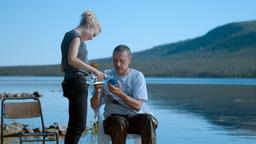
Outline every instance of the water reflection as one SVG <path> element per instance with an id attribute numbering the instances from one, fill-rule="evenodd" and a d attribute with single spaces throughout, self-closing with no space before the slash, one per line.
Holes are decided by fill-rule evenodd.
<path id="1" fill-rule="evenodd" d="M 148 90 L 150 99 L 150 103 L 155 107 L 159 109 L 174 109 L 179 110 L 184 112 L 193 113 L 199 116 L 204 118 L 212 124 L 221 126 L 226 129 L 229 130 L 231 135 L 247 135 L 249 136 L 256 135 L 256 86 L 249 86 L 227 85 L 190 85 L 160 84 L 148 84 Z"/>

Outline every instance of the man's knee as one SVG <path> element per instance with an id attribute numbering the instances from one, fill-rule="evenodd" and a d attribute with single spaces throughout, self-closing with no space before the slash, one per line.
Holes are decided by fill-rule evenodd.
<path id="1" fill-rule="evenodd" d="M 156 118 L 151 114 L 146 114 L 144 115 L 146 122 L 147 120 L 147 124 L 148 123 L 152 126 L 153 126 L 154 129 L 156 129 L 158 125 L 158 122 Z"/>
<path id="2" fill-rule="evenodd" d="M 105 133 L 109 134 L 111 132 L 116 131 L 120 132 L 125 131 L 128 129 L 128 125 L 129 125 L 127 120 L 124 117 L 120 116 L 112 116 L 108 117 L 108 118 L 104 120 L 103 125 L 104 125 L 104 129 Z"/>

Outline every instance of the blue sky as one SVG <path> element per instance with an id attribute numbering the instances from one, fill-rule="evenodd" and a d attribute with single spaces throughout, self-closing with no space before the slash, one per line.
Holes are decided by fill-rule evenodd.
<path id="1" fill-rule="evenodd" d="M 110 57 L 114 47 L 119 44 L 126 44 L 135 52 L 151 48 L 158 45 L 175 42 L 203 35 L 210 30 L 218 26 L 233 22 L 252 20 L 256 20 L 256 1 L 252 0 L 224 0 L 220 1 L 210 0 L 124 0 L 46 0 L 1 0 L 0 11 L 0 19 L 1 17 L 0 28 L 1 33 L 0 40 L 0 66 L 27 65 L 35 65 L 56 64 L 60 63 L 61 55 L 60 46 L 64 33 L 76 27 L 80 20 L 80 14 L 85 10 L 93 10 L 96 14 L 102 26 L 102 33 L 93 40 L 86 43 L 88 48 L 89 53 L 88 57 L 91 59 Z"/>

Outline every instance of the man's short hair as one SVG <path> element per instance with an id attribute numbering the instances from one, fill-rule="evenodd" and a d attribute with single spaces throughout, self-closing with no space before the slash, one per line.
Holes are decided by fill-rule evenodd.
<path id="1" fill-rule="evenodd" d="M 116 46 L 113 52 L 113 56 L 115 52 L 122 52 L 127 51 L 130 57 L 131 55 L 131 51 L 129 47 L 125 45 L 120 45 Z"/>

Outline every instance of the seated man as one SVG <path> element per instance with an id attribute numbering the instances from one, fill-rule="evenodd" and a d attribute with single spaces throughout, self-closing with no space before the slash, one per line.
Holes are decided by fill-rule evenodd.
<path id="1" fill-rule="evenodd" d="M 103 121 L 104 131 L 106 134 L 110 135 L 113 144 L 125 144 L 126 138 L 127 133 L 132 134 L 136 134 L 141 135 L 142 144 L 156 144 L 156 130 L 158 123 L 156 119 L 152 114 L 148 113 L 142 112 L 143 108 L 145 105 L 144 103 L 148 100 L 147 91 L 144 75 L 137 70 L 130 68 L 128 64 L 131 64 L 132 58 L 130 48 L 124 45 L 119 45 L 114 49 L 113 54 L 113 62 L 114 68 L 106 70 L 105 73 L 114 77 L 111 81 L 101 84 L 95 85 L 95 90 L 92 98 L 91 99 L 91 105 L 93 109 L 98 108 L 101 104 L 105 104 L 105 108 L 104 113 L 105 120 Z"/>

